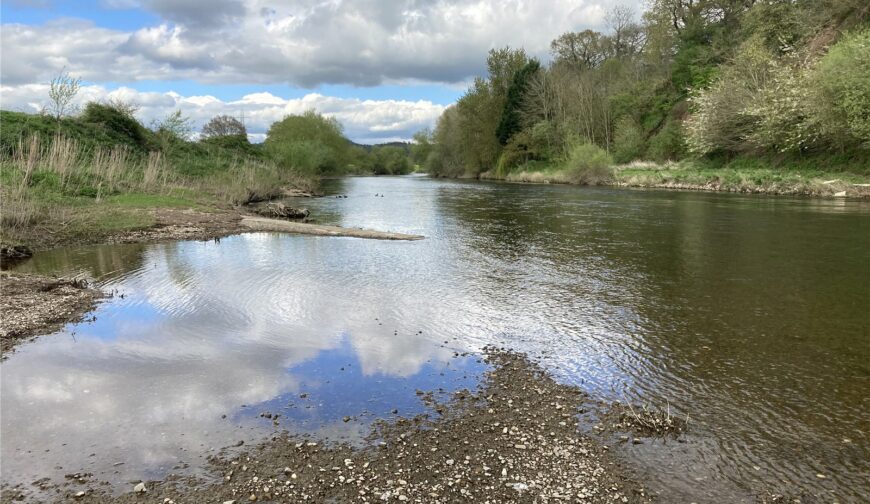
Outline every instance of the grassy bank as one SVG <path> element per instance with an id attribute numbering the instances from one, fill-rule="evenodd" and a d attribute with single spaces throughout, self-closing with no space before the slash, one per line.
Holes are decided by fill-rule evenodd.
<path id="1" fill-rule="evenodd" d="M 580 176 L 585 170 L 546 163 L 529 163 L 517 170 L 501 175 L 491 172 L 482 173 L 480 178 L 529 183 L 550 183 L 681 189 L 749 193 L 800 195 L 823 197 L 841 196 L 859 198 L 870 198 L 870 163 L 854 159 L 808 159 L 799 160 L 738 159 L 728 162 L 704 160 L 685 160 L 673 163 L 634 162 L 629 164 L 601 166 L 596 168 L 593 176 Z"/>
<path id="2" fill-rule="evenodd" d="M 21 243 L 38 248 L 73 241 L 83 236 L 93 239 L 115 233 L 151 227 L 156 224 L 155 209 L 192 209 L 201 212 L 221 212 L 248 201 L 276 194 L 286 187 L 310 190 L 315 183 L 315 177 L 304 177 L 271 161 L 258 146 L 249 144 L 246 139 L 221 139 L 217 141 L 191 142 L 167 131 L 146 129 L 132 118 L 106 105 L 75 118 L 54 119 L 49 117 L 4 111 L 0 113 L 2 132 L 0 139 L 0 195 L 2 199 L 2 227 L 0 239 L 4 245 Z"/>

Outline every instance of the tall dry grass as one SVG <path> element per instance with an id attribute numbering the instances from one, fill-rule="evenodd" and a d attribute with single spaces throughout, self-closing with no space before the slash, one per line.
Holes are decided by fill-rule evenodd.
<path id="1" fill-rule="evenodd" d="M 124 145 L 89 148 L 73 139 L 59 135 L 48 139 L 35 134 L 20 139 L 10 153 L 0 157 L 0 170 L 4 171 L 0 188 L 0 222 L 4 227 L 19 228 L 30 226 L 41 219 L 48 219 L 61 207 L 69 207 L 71 198 L 87 197 L 100 204 L 108 195 L 135 192 L 154 194 L 169 194 L 181 190 L 187 195 L 201 196 L 215 203 L 242 204 L 254 197 L 276 195 L 282 186 L 293 185 L 304 189 L 310 183 L 307 179 L 281 169 L 272 163 L 239 156 L 229 153 L 227 158 L 213 159 L 221 168 L 206 176 L 185 176 L 178 171 L 164 153 L 155 150 L 143 156 Z"/>

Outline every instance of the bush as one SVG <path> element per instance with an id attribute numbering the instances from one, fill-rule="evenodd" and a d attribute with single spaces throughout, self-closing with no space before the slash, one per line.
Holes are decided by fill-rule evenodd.
<path id="1" fill-rule="evenodd" d="M 818 86 L 829 105 L 824 110 L 830 114 L 826 121 L 840 122 L 852 137 L 864 142 L 870 142 L 870 29 L 866 29 L 847 36 L 837 43 L 821 61 L 815 74 L 814 83 Z"/>
<path id="2" fill-rule="evenodd" d="M 219 136 L 202 139 L 200 142 L 204 145 L 215 147 L 249 155 L 258 156 L 262 154 L 259 149 L 250 143 L 246 135 L 230 135 L 226 136 Z"/>
<path id="3" fill-rule="evenodd" d="M 762 38 L 753 37 L 742 44 L 738 53 L 730 64 L 722 67 L 719 78 L 710 86 L 699 91 L 692 99 L 693 112 L 687 124 L 688 140 L 692 151 L 698 154 L 731 153 L 741 153 L 753 147 L 747 140 L 754 134 L 759 122 L 758 114 L 750 112 L 756 105 L 766 100 L 761 99 L 776 74 L 777 62 L 765 47 Z M 674 138 L 661 138 L 659 142 L 658 158 L 667 158 L 668 143 Z M 674 132 L 668 132 L 672 137 Z"/>
<path id="4" fill-rule="evenodd" d="M 564 168 L 571 183 L 586 185 L 599 185 L 609 183 L 614 177 L 612 158 L 601 147 L 586 143 L 577 143 L 570 148 L 567 158 L 564 163 Z"/>
<path id="5" fill-rule="evenodd" d="M 93 102 L 89 102 L 85 107 L 80 117 L 81 122 L 100 125 L 105 129 L 114 133 L 122 135 L 128 139 L 130 143 L 143 148 L 147 146 L 147 136 L 146 129 L 133 117 L 121 110 L 110 105 Z"/>
<path id="6" fill-rule="evenodd" d="M 614 137 L 614 143 L 613 156 L 616 163 L 627 163 L 638 158 L 643 154 L 644 146 L 644 137 L 639 127 L 633 119 L 629 117 L 624 117 L 617 122 Z"/>
<path id="7" fill-rule="evenodd" d="M 683 157 L 686 151 L 686 143 L 681 122 L 672 119 L 668 121 L 660 131 L 650 139 L 647 151 L 647 157 L 653 160 L 661 162 L 672 160 L 677 160 Z"/>

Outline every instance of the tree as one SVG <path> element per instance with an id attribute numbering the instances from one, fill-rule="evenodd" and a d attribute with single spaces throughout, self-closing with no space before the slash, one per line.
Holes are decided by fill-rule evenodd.
<path id="1" fill-rule="evenodd" d="M 408 157 L 408 152 L 404 148 L 393 145 L 385 145 L 383 146 L 375 146 L 369 155 L 373 158 L 372 168 L 375 174 L 382 175 L 387 174 L 398 175 L 410 173 L 412 167 Z"/>
<path id="2" fill-rule="evenodd" d="M 180 109 L 170 112 L 162 121 L 154 123 L 154 128 L 158 133 L 162 132 L 177 140 L 187 140 L 190 136 L 193 130 L 193 124 L 191 119 L 187 116 L 183 115 Z"/>
<path id="3" fill-rule="evenodd" d="M 594 68 L 602 62 L 605 56 L 601 34 L 591 30 L 585 30 L 581 32 L 567 32 L 551 42 L 550 46 L 552 55 L 557 63 L 564 63 L 582 69 Z"/>
<path id="4" fill-rule="evenodd" d="M 188 140 L 193 130 L 192 120 L 188 116 L 184 116 L 180 109 L 172 112 L 163 119 L 159 121 L 156 120 L 151 122 L 151 129 L 155 131 L 161 150 L 167 151 L 177 143 Z"/>
<path id="5" fill-rule="evenodd" d="M 218 115 L 209 120 L 203 127 L 201 133 L 202 137 L 206 139 L 212 138 L 232 136 L 238 136 L 247 137 L 247 132 L 243 123 L 234 117 L 227 115 Z"/>
<path id="6" fill-rule="evenodd" d="M 81 86 L 81 79 L 77 77 L 72 77 L 65 69 L 50 81 L 49 96 L 51 103 L 50 108 L 53 116 L 58 120 L 72 111 L 72 102 L 79 91 Z"/>
<path id="7" fill-rule="evenodd" d="M 820 91 L 823 101 L 829 106 L 823 106 L 822 110 L 828 112 L 825 123 L 832 122 L 842 124 L 842 129 L 854 138 L 864 142 L 870 142 L 870 56 L 870 28 L 846 36 L 832 48 L 821 60 L 813 83 Z"/>
<path id="8" fill-rule="evenodd" d="M 496 134 L 501 145 L 506 145 L 511 137 L 513 135 L 522 129 L 521 118 L 521 109 L 525 93 L 530 81 L 540 69 L 540 64 L 536 59 L 532 59 L 519 71 L 515 75 L 512 83 L 508 91 L 500 121 L 496 131 Z"/>
<path id="9" fill-rule="evenodd" d="M 462 156 L 462 144 L 464 140 L 463 126 L 462 124 L 463 118 L 456 105 L 447 108 L 438 119 L 433 134 L 433 148 L 425 163 L 425 171 L 433 176 L 454 177 L 461 176 L 464 172 L 465 165 Z"/>
<path id="10" fill-rule="evenodd" d="M 313 174 L 336 172 L 350 161 L 351 143 L 344 137 L 342 125 L 333 117 L 327 117 L 312 110 L 299 115 L 289 115 L 270 126 L 264 143 L 267 151 L 283 166 Z"/>
<path id="11" fill-rule="evenodd" d="M 644 44 L 644 32 L 640 25 L 634 21 L 634 11 L 630 7 L 618 5 L 608 12 L 606 20 L 613 34 L 608 38 L 610 43 L 610 51 L 614 57 L 619 58 L 633 55 L 641 52 Z"/>
<path id="12" fill-rule="evenodd" d="M 414 142 L 411 147 L 411 157 L 415 164 L 423 166 L 434 148 L 433 141 L 434 134 L 429 128 L 425 128 L 413 134 L 413 140 Z"/>

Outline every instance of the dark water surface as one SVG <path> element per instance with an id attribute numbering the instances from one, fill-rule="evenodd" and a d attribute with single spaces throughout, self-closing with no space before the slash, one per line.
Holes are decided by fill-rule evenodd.
<path id="1" fill-rule="evenodd" d="M 537 355 L 560 379 L 580 385 L 598 398 L 664 404 L 692 420 L 686 442 L 658 441 L 616 448 L 667 502 L 753 502 L 752 494 L 765 489 L 799 494 L 802 488 L 843 503 L 870 500 L 870 205 L 865 202 L 442 181 L 413 177 L 330 180 L 328 189 L 349 197 L 302 200 L 319 222 L 427 235 L 427 240 L 409 243 L 260 233 L 204 242 L 88 247 L 47 252 L 18 267 L 20 271 L 87 275 L 120 294 L 99 306 L 95 321 L 68 326 L 62 333 L 24 345 L 2 365 L 2 480 L 10 484 L 85 470 L 123 486 L 133 478 L 158 477 L 185 462 L 196 473 L 206 456 L 229 442 L 259 439 L 278 428 L 338 439 L 358 440 L 370 419 L 425 410 L 414 391 L 474 386 L 485 368 L 475 357 L 453 358 L 493 342 Z M 259 414 L 280 412 L 279 427 Z"/>

